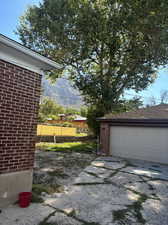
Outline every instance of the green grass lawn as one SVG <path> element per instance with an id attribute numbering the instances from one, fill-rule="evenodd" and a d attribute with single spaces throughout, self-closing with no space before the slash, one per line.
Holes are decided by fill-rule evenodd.
<path id="1" fill-rule="evenodd" d="M 53 143 L 41 142 L 36 144 L 36 148 L 38 149 L 50 151 L 72 152 L 76 152 L 91 153 L 96 151 L 96 143 L 94 142 L 75 142 L 59 143 Z"/>
<path id="2" fill-rule="evenodd" d="M 76 137 L 84 137 L 89 135 L 86 133 L 78 133 L 77 132 Z"/>

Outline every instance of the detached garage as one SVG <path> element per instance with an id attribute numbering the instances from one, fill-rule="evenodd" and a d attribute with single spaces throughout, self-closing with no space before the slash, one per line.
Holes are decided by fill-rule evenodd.
<path id="1" fill-rule="evenodd" d="M 156 106 L 150 107 L 132 112 L 128 112 L 115 115 L 108 115 L 105 117 L 100 119 L 101 124 L 100 139 L 100 153 L 104 155 L 110 155 L 119 157 L 132 158 L 151 161 L 156 162 L 168 164 L 168 104 L 162 104 Z"/>

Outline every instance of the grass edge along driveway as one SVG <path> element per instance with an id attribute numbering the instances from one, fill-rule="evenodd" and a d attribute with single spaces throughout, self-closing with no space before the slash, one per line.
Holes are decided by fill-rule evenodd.
<path id="1" fill-rule="evenodd" d="M 96 151 L 97 146 L 95 142 L 74 142 L 58 143 L 54 143 L 40 142 L 36 144 L 36 149 L 42 150 L 53 151 L 69 152 L 92 153 Z"/>

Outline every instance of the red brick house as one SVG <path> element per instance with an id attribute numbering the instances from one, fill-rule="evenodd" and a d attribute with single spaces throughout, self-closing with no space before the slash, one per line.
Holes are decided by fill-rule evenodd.
<path id="1" fill-rule="evenodd" d="M 132 158 L 151 161 L 168 164 L 168 104 L 160 104 L 160 105 L 139 109 L 135 111 L 116 114 L 106 115 L 105 117 L 98 119 L 101 123 L 100 136 L 100 154 L 105 155 L 110 155 L 119 157 Z"/>
<path id="2" fill-rule="evenodd" d="M 55 69 L 61 69 L 60 65 L 45 57 L 0 34 L 0 207 L 3 207 L 8 204 L 16 201 L 18 197 L 18 193 L 22 191 L 30 191 L 32 187 L 32 173 L 34 161 L 35 142 L 37 118 L 38 109 L 41 86 L 41 77 L 44 71 L 47 71 Z"/>

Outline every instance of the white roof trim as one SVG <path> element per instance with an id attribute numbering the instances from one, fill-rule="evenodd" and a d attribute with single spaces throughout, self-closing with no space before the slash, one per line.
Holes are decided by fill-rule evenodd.
<path id="1" fill-rule="evenodd" d="M 1 47 L 0 55 L 0 59 L 4 60 L 17 65 L 25 68 L 32 71 L 36 72 L 45 71 L 57 69 L 61 69 L 62 67 L 61 65 L 49 59 L 30 49 L 25 47 L 19 43 L 8 38 L 0 34 L 0 49 Z"/>
<path id="2" fill-rule="evenodd" d="M 23 68 L 36 73 L 43 75 L 43 70 L 36 68 L 33 66 L 28 66 L 28 65 L 24 63 L 24 64 L 21 62 L 17 60 L 12 60 L 14 59 L 9 56 L 7 56 L 3 55 L 0 51 L 0 59 L 1 59 L 7 62 L 12 64 Z"/>

